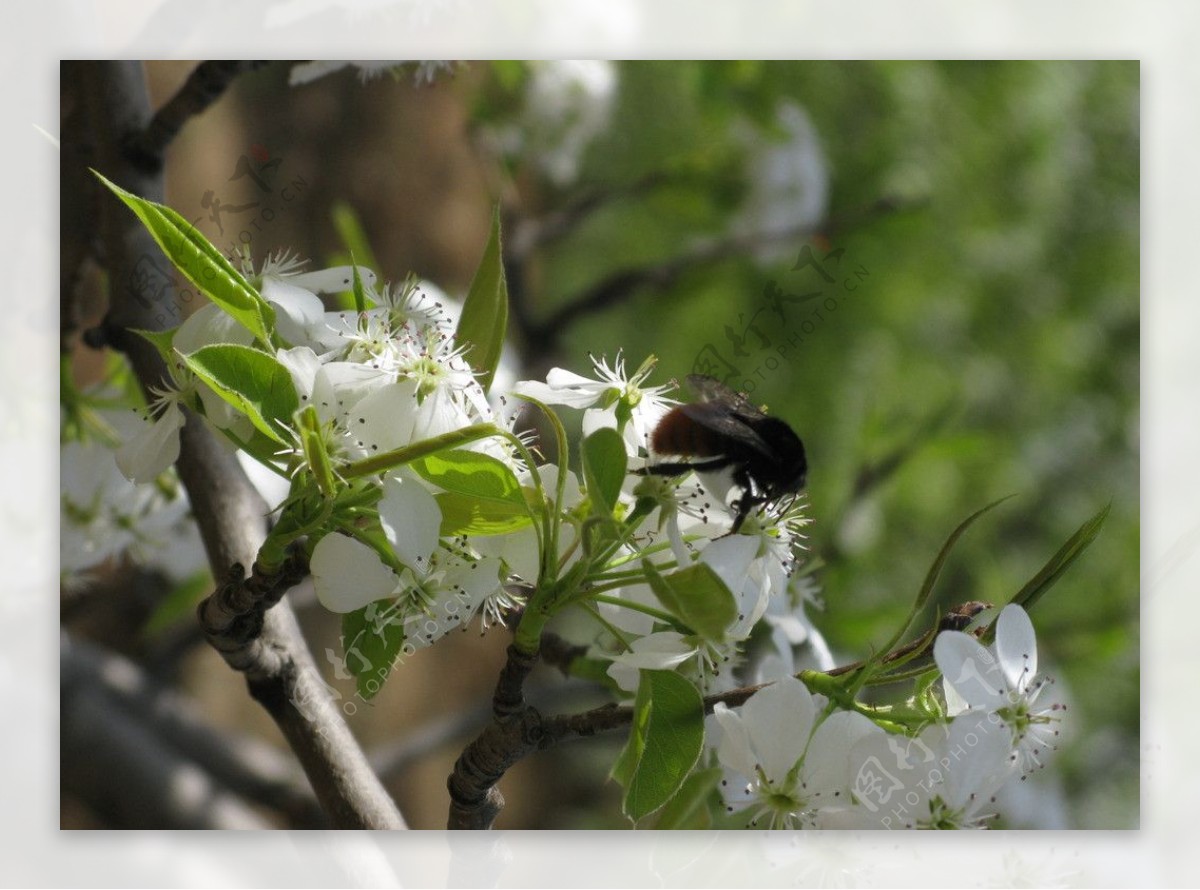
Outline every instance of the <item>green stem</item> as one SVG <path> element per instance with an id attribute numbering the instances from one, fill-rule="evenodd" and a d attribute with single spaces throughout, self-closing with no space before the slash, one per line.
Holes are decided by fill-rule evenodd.
<path id="1" fill-rule="evenodd" d="M 589 590 L 586 594 L 587 601 L 607 604 L 625 608 L 649 615 L 662 622 L 678 627 L 678 621 L 675 617 L 664 611 L 654 607 L 632 601 L 601 594 L 592 596 L 593 591 Z"/>
<path id="2" fill-rule="evenodd" d="M 596 607 L 590 603 L 586 602 L 582 602 L 578 604 L 583 610 L 587 612 L 600 624 L 623 646 L 626 651 L 632 651 L 632 645 L 623 633 L 612 624 L 604 618 Z"/>
<path id="3" fill-rule="evenodd" d="M 372 456 L 349 464 L 342 468 L 341 475 L 347 480 L 378 474 L 441 451 L 450 449 L 492 436 L 503 435 L 503 432 L 492 423 L 480 423 L 447 433 L 378 455 Z"/>

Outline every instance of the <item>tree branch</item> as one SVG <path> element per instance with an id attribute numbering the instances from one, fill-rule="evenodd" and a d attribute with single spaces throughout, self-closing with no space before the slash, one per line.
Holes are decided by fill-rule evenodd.
<path id="1" fill-rule="evenodd" d="M 537 662 L 538 654 L 522 652 L 515 644 L 508 646 L 506 664 L 502 670 L 493 697 L 493 719 L 459 757 L 447 784 L 451 800 L 448 829 L 489 829 L 503 806 L 504 800 L 496 785 L 508 769 L 524 756 L 539 746 L 542 719 L 539 712 L 525 703 L 523 689 L 524 681 Z"/>
<path id="2" fill-rule="evenodd" d="M 125 146 L 127 159 L 146 173 L 161 172 L 166 148 L 190 118 L 203 112 L 221 96 L 232 81 L 242 74 L 259 69 L 269 62 L 263 61 L 214 60 L 202 62 L 193 70 L 180 89 L 154 116 L 144 130 L 131 134 Z"/>
<path id="3" fill-rule="evenodd" d="M 853 225 L 860 225 L 879 216 L 918 206 L 888 196 L 865 206 L 832 217 L 821 227 L 802 225 L 771 231 L 732 235 L 700 241 L 678 256 L 617 271 L 598 281 L 538 322 L 527 317 L 528 313 L 516 316 L 529 348 L 542 352 L 553 351 L 566 329 L 580 318 L 616 306 L 632 297 L 641 289 L 648 288 L 661 292 L 673 286 L 685 273 L 745 254 L 766 244 L 809 239 L 819 231 L 829 236 Z M 523 257 L 513 257 L 513 265 L 520 271 L 525 263 Z M 584 202 L 585 211 L 592 205 Z"/>
<path id="4" fill-rule="evenodd" d="M 62 94 L 60 128 L 61 177 L 59 190 L 60 218 L 60 351 L 67 354 L 83 321 L 84 311 L 81 305 L 80 287 L 86 262 L 93 255 L 97 241 L 94 223 L 98 196 L 98 184 L 88 172 L 85 159 L 93 154 L 82 91 L 87 62 L 63 61 L 60 68 Z"/>
<path id="5" fill-rule="evenodd" d="M 297 755 L 323 807 L 335 828 L 403 828 L 403 819 L 370 767 L 323 683 L 289 606 L 283 602 L 270 608 L 277 597 L 273 587 L 255 602 L 236 598 L 228 585 L 200 606 L 209 638 L 231 665 L 246 674 L 250 692 L 271 714 Z M 182 433 L 178 472 L 191 500 L 215 578 L 229 578 L 235 566 L 251 565 L 265 537 L 267 508 L 229 450 L 222 446 L 197 416 L 189 415 Z M 154 305 L 127 286 L 141 257 L 161 257 L 150 235 L 116 199 L 101 202 L 99 224 L 104 242 L 111 289 L 110 308 L 105 323 L 108 340 L 125 350 L 143 387 L 160 383 L 167 373 L 156 351 L 141 338 L 127 333 L 128 328 L 162 329 L 164 308 L 179 312 L 173 290 L 162 295 L 171 307 Z M 145 128 L 150 109 L 140 66 L 133 62 L 96 63 L 85 79 L 91 129 L 97 141 L 96 167 L 121 186 L 149 200 L 163 200 L 162 177 L 127 156 L 123 148 Z"/>

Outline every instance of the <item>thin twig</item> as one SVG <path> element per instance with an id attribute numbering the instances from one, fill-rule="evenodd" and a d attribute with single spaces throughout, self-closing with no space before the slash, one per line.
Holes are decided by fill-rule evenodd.
<path id="1" fill-rule="evenodd" d="M 370 752 L 369 759 L 378 775 L 386 781 L 401 774 L 414 763 L 449 744 L 479 733 L 492 718 L 492 707 L 489 703 L 436 719 L 407 733 L 405 737 Z M 592 684 L 577 681 L 557 684 L 550 687 L 529 690 L 528 694 L 541 712 L 568 706 L 579 699 L 582 693 L 600 689 Z"/>
<path id="2" fill-rule="evenodd" d="M 917 204 L 885 196 L 866 206 L 834 215 L 823 225 L 804 224 L 771 231 L 732 235 L 700 241 L 679 255 L 659 261 L 619 270 L 601 279 L 538 322 L 523 317 L 521 326 L 527 349 L 542 352 L 552 351 L 570 325 L 583 317 L 618 305 L 646 288 L 661 292 L 670 288 L 685 274 L 774 243 L 804 241 L 819 233 L 830 236 L 854 225 L 861 225 L 879 216 L 914 208 Z"/>

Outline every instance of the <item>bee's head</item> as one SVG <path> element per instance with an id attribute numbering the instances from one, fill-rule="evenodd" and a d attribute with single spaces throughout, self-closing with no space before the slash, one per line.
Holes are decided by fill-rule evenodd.
<path id="1" fill-rule="evenodd" d="M 774 458 L 774 466 L 769 485 L 775 495 L 797 492 L 805 486 L 807 471 L 807 461 L 804 447 L 800 438 L 785 421 L 774 417 L 763 417 L 756 424 L 756 431 L 771 448 Z"/>

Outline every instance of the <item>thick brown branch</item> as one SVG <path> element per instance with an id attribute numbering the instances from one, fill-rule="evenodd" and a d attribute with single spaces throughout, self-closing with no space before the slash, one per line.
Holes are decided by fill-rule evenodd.
<path id="1" fill-rule="evenodd" d="M 96 180 L 88 173 L 85 159 L 92 154 L 83 96 L 83 80 L 87 62 L 63 61 L 60 70 L 62 98 L 60 127 L 61 177 L 59 192 L 60 216 L 60 351 L 68 353 L 85 315 L 81 302 L 81 284 L 88 259 L 93 255 L 97 241 L 95 223 L 98 193 Z"/>
<path id="2" fill-rule="evenodd" d="M 495 786 L 510 767 L 540 745 L 543 718 L 537 710 L 526 705 L 523 690 L 525 680 L 538 661 L 537 653 L 525 653 L 510 644 L 506 663 L 499 678 L 493 698 L 493 719 L 460 756 L 447 783 L 451 799 L 448 829 L 486 829 L 491 827 L 503 806 L 503 797 Z"/>
<path id="3" fill-rule="evenodd" d="M 323 682 L 287 603 L 271 606 L 283 587 L 256 590 L 253 583 L 224 588 L 201 607 L 206 631 L 230 664 L 246 674 L 251 693 L 271 714 L 300 760 L 322 806 L 334 827 L 403 828 L 403 819 L 371 769 Z M 251 565 L 267 531 L 266 506 L 241 469 L 234 455 L 221 445 L 197 416 L 189 416 L 182 432 L 178 473 L 188 492 L 215 577 L 230 578 L 234 566 Z M 137 264 L 146 258 L 164 262 L 153 240 L 132 214 L 114 198 L 100 202 L 100 224 L 111 287 L 108 339 L 124 348 L 143 387 L 162 383 L 166 371 L 155 349 L 125 331 L 129 328 L 162 329 L 165 317 L 178 317 L 175 294 L 168 287 L 157 305 L 132 289 Z M 149 106 L 140 65 L 128 62 L 96 63 L 87 71 L 85 95 L 97 153 L 92 165 L 134 194 L 156 201 L 163 200 L 163 179 L 126 155 L 125 146 L 146 128 Z"/>
<path id="4" fill-rule="evenodd" d="M 190 118 L 201 113 L 219 98 L 233 80 L 243 73 L 255 70 L 268 63 L 264 61 L 242 61 L 217 60 L 202 62 L 194 69 L 177 93 L 158 111 L 145 129 L 132 135 L 126 143 L 125 152 L 130 161 L 146 172 L 153 173 L 162 169 L 166 148 Z"/>
<path id="5" fill-rule="evenodd" d="M 543 632 L 540 642 L 540 658 L 543 663 L 556 668 L 565 676 L 570 676 L 570 670 L 573 662 L 577 659 L 586 656 L 589 646 L 570 643 L 558 634 L 551 632 Z"/>

